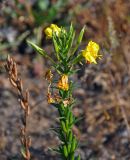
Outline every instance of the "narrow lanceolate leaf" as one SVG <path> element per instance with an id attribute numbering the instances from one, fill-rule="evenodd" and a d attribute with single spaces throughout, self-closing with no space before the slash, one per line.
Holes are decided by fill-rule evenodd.
<path id="1" fill-rule="evenodd" d="M 60 153 L 59 149 L 53 148 L 48 147 L 49 152 L 50 151 L 53 151 L 59 153 Z"/>
<path id="2" fill-rule="evenodd" d="M 55 63 L 51 57 L 49 56 L 48 55 L 44 50 L 32 42 L 31 41 L 27 41 L 28 44 L 38 53 L 43 56 L 47 58 L 54 64 L 55 64 Z"/>
<path id="3" fill-rule="evenodd" d="M 81 52 L 78 56 L 73 59 L 71 63 L 74 65 L 75 64 L 79 63 L 82 59 L 82 55 Z"/>
<path id="4" fill-rule="evenodd" d="M 77 141 L 75 137 L 73 137 L 71 148 L 71 152 L 74 152 L 77 146 Z"/>
<path id="5" fill-rule="evenodd" d="M 69 107 L 68 106 L 65 113 L 66 115 L 66 119 L 69 119 L 71 112 Z"/>
<path id="6" fill-rule="evenodd" d="M 83 119 L 83 117 L 77 118 L 78 117 L 74 118 L 74 124 L 75 124 Z"/>
<path id="7" fill-rule="evenodd" d="M 74 29 L 72 24 L 71 24 L 69 33 L 68 34 L 68 38 L 66 39 L 68 39 L 66 43 L 65 51 L 66 55 L 69 51 L 73 43 L 73 42 L 75 35 Z"/>
<path id="8" fill-rule="evenodd" d="M 78 38 L 77 43 L 78 44 L 80 44 L 83 38 L 84 33 L 86 26 L 84 26 L 81 31 Z"/>
<path id="9" fill-rule="evenodd" d="M 53 42 L 54 48 L 56 53 L 55 53 L 58 60 L 59 60 L 59 46 L 56 39 L 57 38 L 55 34 L 54 35 L 52 38 L 53 38 Z"/>
<path id="10" fill-rule="evenodd" d="M 41 48 L 32 42 L 31 41 L 27 41 L 28 44 L 37 52 L 42 55 L 46 57 L 47 53 Z"/>
<path id="11" fill-rule="evenodd" d="M 61 125 L 64 132 L 67 133 L 67 130 L 64 122 L 62 121 L 61 120 Z"/>
<path id="12" fill-rule="evenodd" d="M 72 55 L 76 52 L 79 46 L 82 41 L 85 29 L 86 26 L 84 26 L 80 32 L 80 33 L 77 40 L 76 45 L 72 52 Z"/>
<path id="13" fill-rule="evenodd" d="M 64 142 L 65 140 L 64 135 L 61 133 L 59 133 L 59 139 Z"/>
<path id="14" fill-rule="evenodd" d="M 63 146 L 63 150 L 65 157 L 68 157 L 68 153 L 67 148 L 66 146 Z"/>
<path id="15" fill-rule="evenodd" d="M 66 119 L 66 123 L 65 123 L 67 131 L 69 130 L 69 124 L 68 119 Z"/>
<path id="16" fill-rule="evenodd" d="M 69 132 L 68 141 L 71 142 L 72 142 L 73 136 L 72 131 Z"/>
<path id="17" fill-rule="evenodd" d="M 71 111 L 69 119 L 70 123 L 70 125 L 72 125 L 74 120 L 74 118 L 72 113 Z"/>
<path id="18" fill-rule="evenodd" d="M 69 154 L 71 150 L 71 143 L 69 143 L 67 147 L 68 153 Z"/>

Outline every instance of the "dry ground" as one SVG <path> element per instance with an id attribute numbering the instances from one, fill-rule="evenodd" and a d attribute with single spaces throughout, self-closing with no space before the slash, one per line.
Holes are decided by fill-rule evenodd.
<path id="1" fill-rule="evenodd" d="M 78 152 L 81 154 L 82 160 L 130 160 L 130 76 L 130 0 L 108 0 L 104 1 L 100 0 L 92 0 L 87 2 L 83 0 L 75 1 L 69 1 L 67 5 L 61 10 L 59 16 L 54 19 L 54 23 L 64 23 L 60 20 L 70 14 L 77 31 L 85 24 L 88 26 L 85 34 L 83 46 L 89 39 L 96 41 L 100 44 L 103 58 L 98 65 L 92 65 L 76 66 L 82 69 L 72 78 L 77 84 L 78 88 L 75 90 L 74 95 L 77 99 L 78 102 L 74 109 L 74 114 L 79 117 L 83 117 L 81 121 L 74 127 L 74 132 L 80 140 Z M 32 146 L 30 149 L 32 156 L 32 160 L 59 160 L 57 154 L 47 149 L 50 147 L 54 147 L 58 144 L 58 140 L 54 133 L 50 130 L 57 124 L 57 110 L 47 104 L 46 99 L 47 83 L 43 77 L 43 76 L 50 65 L 50 63 L 38 56 L 26 45 L 26 38 L 30 37 L 33 31 L 36 27 L 34 22 L 25 21 L 30 17 L 26 16 L 26 11 L 22 11 L 19 13 L 20 9 L 16 10 L 19 14 L 16 18 L 8 19 L 9 15 L 2 10 L 0 17 L 1 31 L 0 40 L 2 45 L 5 42 L 10 42 L 10 37 L 15 43 L 17 37 L 29 30 L 29 34 L 17 44 L 10 46 L 0 50 L 1 61 L 0 62 L 1 67 L 0 78 L 0 160 L 20 160 L 20 149 L 19 132 L 21 124 L 21 118 L 22 112 L 18 100 L 17 93 L 10 84 L 4 68 L 5 61 L 5 57 L 9 54 L 14 57 L 18 65 L 19 74 L 23 81 L 25 90 L 27 87 L 30 92 L 30 100 L 31 114 L 28 120 L 28 131 L 32 140 Z M 43 47 L 48 51 L 50 50 L 50 42 L 46 43 L 44 35 L 42 34 L 41 42 Z M 24 22 L 18 17 L 25 16 Z M 70 20 L 66 18 L 66 23 L 69 24 Z M 5 5 L 0 2 L 2 8 Z M 7 3 L 10 9 L 12 5 Z M 14 4 L 13 9 L 17 8 Z"/>

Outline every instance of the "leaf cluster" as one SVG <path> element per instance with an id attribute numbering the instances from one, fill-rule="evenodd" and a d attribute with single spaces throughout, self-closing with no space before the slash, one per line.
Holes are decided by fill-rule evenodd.
<path id="1" fill-rule="evenodd" d="M 32 42 L 28 41 L 27 41 L 30 46 L 37 52 L 43 56 L 47 58 L 51 61 L 53 66 L 59 74 L 65 74 L 70 75 L 76 72 L 73 69 L 73 65 L 74 65 L 80 62 L 82 58 L 81 52 L 77 55 L 79 56 L 75 56 L 75 52 L 76 52 L 82 40 L 85 29 L 85 27 L 83 27 L 78 37 L 75 45 L 74 46 L 74 41 L 76 37 L 75 38 L 75 33 L 72 23 L 71 25 L 68 32 L 63 28 L 61 28 L 61 31 L 59 35 L 57 35 L 54 31 L 53 33 L 52 40 L 54 48 L 54 54 L 57 61 L 55 62 L 43 49 Z"/>

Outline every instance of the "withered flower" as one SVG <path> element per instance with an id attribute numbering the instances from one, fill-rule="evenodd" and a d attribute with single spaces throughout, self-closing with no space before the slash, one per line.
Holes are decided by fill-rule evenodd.
<path id="1" fill-rule="evenodd" d="M 66 74 L 62 75 L 59 81 L 57 86 L 59 87 L 57 88 L 67 91 L 69 89 L 68 76 L 69 75 L 64 75 Z"/>

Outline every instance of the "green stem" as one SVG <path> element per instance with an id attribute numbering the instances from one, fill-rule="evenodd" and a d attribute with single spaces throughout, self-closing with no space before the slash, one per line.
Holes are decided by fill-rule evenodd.
<path id="1" fill-rule="evenodd" d="M 61 154 L 63 158 L 63 159 L 68 160 L 73 160 L 74 158 L 75 151 L 77 147 L 77 141 L 72 131 L 72 123 L 74 122 L 74 118 L 71 107 L 69 106 L 63 106 L 63 105 L 58 109 L 59 113 L 59 116 L 64 118 L 61 120 L 60 121 L 60 129 L 62 132 L 62 136 L 60 133 L 60 137 L 63 137 L 62 138 L 62 141 L 61 138 L 60 139 L 62 144 L 60 147 L 61 147 L 61 152 L 62 150 Z"/>

